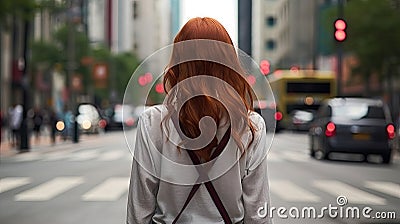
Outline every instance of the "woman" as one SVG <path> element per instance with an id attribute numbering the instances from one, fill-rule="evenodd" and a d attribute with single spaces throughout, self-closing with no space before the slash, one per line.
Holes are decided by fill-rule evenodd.
<path id="1" fill-rule="evenodd" d="M 243 72 L 231 39 L 223 26 L 213 18 L 195 18 L 188 21 L 174 39 L 174 45 L 171 59 L 164 76 L 164 85 L 167 95 L 163 105 L 150 107 L 140 116 L 137 133 L 128 199 L 127 224 L 138 223 L 272 223 L 269 218 L 259 216 L 258 210 L 269 201 L 266 156 L 266 133 L 264 120 L 252 109 L 253 93 L 250 86 L 242 76 Z M 172 160 L 176 164 L 184 164 L 181 169 L 173 169 L 174 165 L 164 165 Z M 225 167 L 215 176 L 215 167 Z M 193 176 L 190 183 L 184 176 L 188 173 Z M 195 169 L 199 173 L 193 173 L 189 166 L 196 164 Z M 233 161 L 225 158 L 235 158 L 233 165 L 225 166 Z M 204 170 L 202 164 L 209 167 Z"/>

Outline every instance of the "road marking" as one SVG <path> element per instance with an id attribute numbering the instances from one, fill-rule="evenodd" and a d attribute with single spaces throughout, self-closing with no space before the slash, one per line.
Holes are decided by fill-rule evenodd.
<path id="1" fill-rule="evenodd" d="M 286 201 L 291 202 L 319 202 L 320 198 L 316 195 L 296 185 L 289 181 L 283 180 L 271 180 L 270 186 L 271 188 L 271 192 L 277 195 Z"/>
<path id="2" fill-rule="evenodd" d="M 306 155 L 308 154 L 292 151 L 284 151 L 283 153 L 282 151 L 283 157 L 287 160 L 297 162 L 308 162 L 310 160 L 310 156 Z"/>
<path id="3" fill-rule="evenodd" d="M 42 161 L 55 161 L 67 158 L 69 158 L 72 152 L 70 151 L 62 151 L 60 152 L 55 152 L 45 155 Z"/>
<path id="4" fill-rule="evenodd" d="M 89 150 L 84 150 L 84 151 L 72 154 L 71 155 L 71 159 L 70 157 L 69 161 L 85 161 L 90 160 L 96 158 L 99 154 L 99 150 L 97 149 L 93 149 Z"/>
<path id="5" fill-rule="evenodd" d="M 2 193 L 9 190 L 31 183 L 31 182 L 30 178 L 26 177 L 6 177 L 8 178 L 4 178 L 0 179 L 0 193 Z"/>
<path id="6" fill-rule="evenodd" d="M 95 188 L 91 190 L 82 196 L 82 200 L 85 201 L 113 201 L 117 200 L 128 190 L 129 184 L 129 177 L 113 177 L 115 178 L 110 178 Z"/>
<path id="7" fill-rule="evenodd" d="M 112 150 L 114 151 L 109 151 L 102 154 L 100 156 L 98 159 L 100 161 L 111 161 L 116 160 L 120 158 L 124 155 L 124 152 L 120 150 Z"/>
<path id="8" fill-rule="evenodd" d="M 42 184 L 29 190 L 23 192 L 19 194 L 15 195 L 15 201 L 44 201 L 49 200 L 69 190 L 84 182 L 82 177 L 57 177 L 52 180 Z"/>
<path id="9" fill-rule="evenodd" d="M 22 162 L 35 161 L 40 159 L 41 157 L 42 156 L 38 153 L 32 152 L 26 152 L 28 153 L 19 154 L 15 157 L 15 161 L 18 162 Z"/>
<path id="10" fill-rule="evenodd" d="M 349 203 L 361 204 L 374 205 L 385 205 L 387 201 L 383 198 L 374 195 L 356 188 L 347 184 L 338 181 L 332 180 L 317 180 L 319 181 L 314 181 L 313 185 L 322 190 L 336 197 L 342 195 L 347 197 Z"/>
<path id="11" fill-rule="evenodd" d="M 384 193 L 395 197 L 400 198 L 400 184 L 392 183 L 393 182 L 374 181 L 367 181 L 366 183 L 365 181 L 365 186 L 368 188 Z"/>
<path id="12" fill-rule="evenodd" d="M 279 162 L 284 161 L 280 158 L 279 154 L 273 152 L 269 152 L 267 157 L 267 161 L 272 162 Z"/>

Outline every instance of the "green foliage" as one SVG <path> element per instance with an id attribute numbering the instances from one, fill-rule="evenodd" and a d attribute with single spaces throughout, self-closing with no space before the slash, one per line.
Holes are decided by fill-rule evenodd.
<path id="1" fill-rule="evenodd" d="M 374 72 L 382 76 L 384 66 L 389 61 L 395 61 L 400 62 L 400 15 L 399 11 L 391 7 L 390 2 L 386 0 L 381 1 L 361 0 L 352 0 L 347 5 L 345 9 L 346 18 L 348 19 L 348 38 L 346 41 L 346 48 L 355 54 L 360 62 L 358 70 L 363 70 L 366 72 Z"/>
<path id="2" fill-rule="evenodd" d="M 35 0 L 1 0 L 0 3 L 0 25 L 7 26 L 5 27 L 10 26 L 12 19 L 9 18 L 13 16 L 25 20 L 29 20 L 33 18 L 35 10 L 39 7 L 38 6 Z"/>
<path id="3" fill-rule="evenodd" d="M 389 0 L 352 0 L 345 4 L 344 11 L 344 18 L 347 23 L 347 39 L 342 44 L 347 52 L 355 55 L 359 61 L 358 66 L 354 68 L 354 72 L 362 75 L 366 78 L 375 73 L 382 79 L 385 74 L 385 68 L 388 66 L 400 65 L 400 14 L 399 9 L 395 9 Z M 331 35 L 329 43 L 333 46 L 336 44 L 333 40 L 333 24 L 337 16 L 337 5 L 333 5 L 332 7 L 324 12 L 322 16 L 324 27 Z"/>
<path id="4" fill-rule="evenodd" d="M 113 74 L 110 75 L 115 77 L 111 77 L 111 78 L 115 78 L 116 86 L 115 86 L 118 93 L 118 96 L 123 96 L 126 86 L 128 83 L 135 69 L 139 64 L 138 60 L 133 54 L 129 53 L 125 53 L 117 55 L 116 54 L 113 58 L 112 62 L 112 70 Z"/>

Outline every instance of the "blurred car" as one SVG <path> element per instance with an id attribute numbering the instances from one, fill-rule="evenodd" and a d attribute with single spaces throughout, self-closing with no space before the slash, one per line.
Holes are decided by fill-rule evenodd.
<path id="1" fill-rule="evenodd" d="M 129 129 L 135 127 L 137 124 L 137 119 L 135 115 L 135 109 L 134 107 L 130 105 L 121 104 L 117 104 L 112 108 L 108 109 L 105 113 L 108 118 L 108 120 L 106 128 L 107 131 L 116 130 L 123 130 L 123 128 L 125 128 Z"/>
<path id="2" fill-rule="evenodd" d="M 311 111 L 301 110 L 295 110 L 291 112 L 290 115 L 291 120 L 290 129 L 294 130 L 303 131 L 308 131 L 310 127 L 310 125 L 314 117 L 315 112 Z"/>
<path id="3" fill-rule="evenodd" d="M 78 109 L 77 122 L 79 126 L 81 132 L 86 133 L 92 134 L 102 132 L 106 126 L 107 122 L 101 115 L 100 111 L 97 107 L 92 104 L 88 103 L 82 103 L 78 105 Z"/>
<path id="4" fill-rule="evenodd" d="M 382 156 L 382 163 L 390 163 L 394 143 L 394 139 L 396 134 L 394 125 L 391 121 L 391 117 L 388 107 L 380 100 L 364 98 L 334 98 L 324 101 L 321 105 L 315 118 L 311 125 L 309 133 L 310 141 L 310 155 L 319 159 L 328 159 L 331 152 L 348 153 L 355 153 L 364 155 L 365 160 L 369 154 L 378 154 Z"/>
<path id="5" fill-rule="evenodd" d="M 253 102 L 253 106 L 254 110 L 262 116 L 266 124 L 267 130 L 269 132 L 268 128 L 269 129 L 273 129 L 272 131 L 278 132 L 283 129 L 282 128 L 281 121 L 283 117 L 283 115 L 279 110 L 275 103 L 273 102 L 268 102 L 265 100 L 258 100 Z M 276 122 L 276 126 L 273 126 L 274 122 Z"/>

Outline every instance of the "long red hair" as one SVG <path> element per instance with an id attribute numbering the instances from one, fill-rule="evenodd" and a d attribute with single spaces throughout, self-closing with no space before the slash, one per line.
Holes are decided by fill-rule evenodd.
<path id="1" fill-rule="evenodd" d="M 244 72 L 241 67 L 240 62 L 230 36 L 223 26 L 217 20 L 207 17 L 201 18 L 197 17 L 190 20 L 186 23 L 174 39 L 174 45 L 171 59 L 164 76 L 164 88 L 167 94 L 176 95 L 177 97 L 167 97 L 166 104 L 171 105 L 174 103 L 181 103 L 182 108 L 179 112 L 179 121 L 182 132 L 189 138 L 196 138 L 201 134 L 199 126 L 199 122 L 202 117 L 207 116 L 213 118 L 218 127 L 225 118 L 230 119 L 234 118 L 235 122 L 231 124 L 231 135 L 241 150 L 244 152 L 245 148 L 242 142 L 242 137 L 249 129 L 252 133 L 247 145 L 249 145 L 253 142 L 255 129 L 249 118 L 249 111 L 253 111 L 253 93 L 251 87 L 243 76 Z M 174 94 L 172 91 L 174 86 L 185 79 L 196 76 L 203 76 L 205 75 L 214 77 L 224 81 L 237 93 L 234 94 L 225 88 L 216 88 L 208 83 L 197 82 L 183 88 L 180 88 Z M 212 47 L 195 47 L 195 49 L 188 49 L 184 47 L 178 46 L 181 41 L 200 40 L 213 40 Z M 200 150 L 195 151 L 198 157 L 209 162 L 212 149 L 219 144 L 215 135 L 213 140 L 206 146 Z M 193 60 L 181 62 L 179 61 L 184 53 L 194 54 L 207 60 Z M 192 94 L 191 88 L 197 88 L 197 90 L 205 94 L 201 96 L 196 96 L 185 102 L 178 101 L 185 98 L 184 94 Z M 221 102 L 207 95 L 212 91 L 217 91 Z M 229 66 L 207 59 L 216 57 L 224 60 Z M 171 118 L 173 111 L 169 111 L 163 123 Z M 229 112 L 224 106 L 235 108 Z"/>

